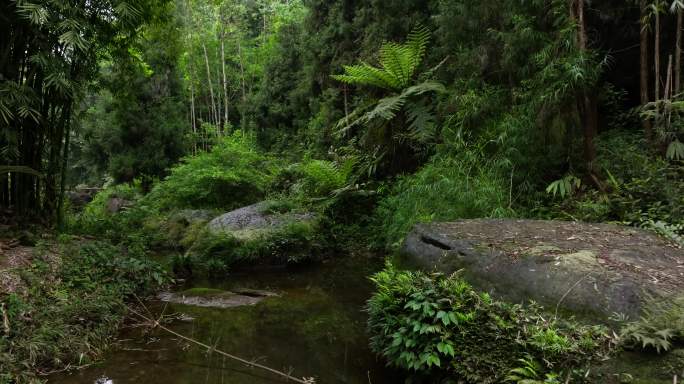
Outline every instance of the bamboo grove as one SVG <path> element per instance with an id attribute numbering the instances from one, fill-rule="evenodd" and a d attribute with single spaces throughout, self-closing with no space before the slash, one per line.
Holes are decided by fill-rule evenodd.
<path id="1" fill-rule="evenodd" d="M 48 223 L 58 217 L 65 188 L 65 176 L 69 154 L 69 142 L 74 123 L 74 112 L 76 104 L 97 72 L 98 60 L 116 47 L 125 47 L 141 24 L 151 18 L 155 6 L 152 2 L 96 1 L 77 0 L 39 1 L 11 0 L 0 3 L 0 208 L 13 210 L 17 215 L 41 217 Z"/>

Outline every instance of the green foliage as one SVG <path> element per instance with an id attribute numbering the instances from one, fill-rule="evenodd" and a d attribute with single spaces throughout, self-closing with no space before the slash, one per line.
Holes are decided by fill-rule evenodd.
<path id="1" fill-rule="evenodd" d="M 49 176 L 37 183 L 35 178 L 22 175 L 16 179 L 3 178 L 3 183 L 12 184 L 11 193 L 7 187 L 0 191 L 0 203 L 5 208 L 17 209 L 20 213 L 40 215 L 51 221 L 61 215 L 61 200 L 66 184 L 66 172 L 69 147 L 77 105 L 90 82 L 96 78 L 99 58 L 126 48 L 142 26 L 153 19 L 163 7 L 163 2 L 154 0 L 129 2 L 119 0 L 81 3 L 66 0 L 52 1 L 10 1 L 1 3 L 2 26 L 0 32 L 3 59 L 0 64 L 0 164 L 29 167 Z M 16 55 L 9 52 L 23 52 Z M 19 40 L 13 36 L 23 36 Z"/>
<path id="2" fill-rule="evenodd" d="M 506 379 L 507 382 L 513 382 L 519 384 L 560 384 L 561 382 L 557 374 L 551 373 L 545 374 L 545 378 L 541 381 L 540 376 L 540 372 L 542 369 L 541 365 L 530 357 L 519 359 L 521 366 L 517 368 L 512 369 Z"/>
<path id="3" fill-rule="evenodd" d="M 552 208 L 551 217 L 559 217 L 598 222 L 603 221 L 610 221 L 652 229 L 679 243 L 679 237 L 683 234 L 681 226 L 684 221 L 684 197 L 680 192 L 684 186 L 683 180 L 684 168 L 679 164 L 654 156 L 642 150 L 646 144 L 645 139 L 625 131 L 606 132 L 597 140 L 598 154 L 597 165 L 607 176 L 608 188 L 606 194 L 596 191 L 577 194 Z"/>
<path id="4" fill-rule="evenodd" d="M 365 63 L 353 66 L 344 66 L 345 74 L 332 76 L 336 80 L 349 84 L 378 87 L 390 93 L 381 99 L 369 98 L 356 109 L 339 120 L 337 125 L 341 133 L 347 133 L 358 124 L 366 129 L 361 136 L 365 150 L 373 162 L 366 167 L 371 175 L 376 172 L 378 162 L 385 163 L 380 171 L 395 173 L 410 165 L 403 163 L 398 166 L 396 158 L 397 152 L 418 151 L 426 144 L 431 142 L 437 136 L 437 127 L 431 104 L 426 101 L 425 95 L 445 92 L 445 85 L 433 80 L 425 80 L 418 82 L 416 78 L 416 71 L 424 58 L 430 35 L 429 31 L 423 27 L 417 27 L 409 35 L 406 43 L 402 44 L 387 42 L 380 49 L 380 69 Z M 426 79 L 431 74 L 423 74 Z M 407 153 L 402 153 L 402 157 L 407 157 Z"/>
<path id="5" fill-rule="evenodd" d="M 302 162 L 293 164 L 283 170 L 278 176 L 274 188 L 290 195 L 295 198 L 301 200 L 321 198 L 329 198 L 333 192 L 346 186 L 351 176 L 352 168 L 343 164 L 341 165 L 335 162 L 323 160 L 304 159 Z"/>
<path id="6" fill-rule="evenodd" d="M 380 69 L 364 62 L 358 65 L 344 66 L 345 74 L 331 76 L 337 80 L 348 84 L 365 85 L 370 85 L 393 91 L 400 91 L 410 86 L 418 67 L 424 58 L 430 37 L 430 31 L 422 25 L 414 29 L 408 36 L 407 41 L 403 44 L 389 42 L 384 44 L 380 49 Z"/>
<path id="7" fill-rule="evenodd" d="M 643 311 L 643 315 L 639 320 L 627 323 L 621 328 L 620 335 L 621 343 L 628 348 L 653 349 L 658 353 L 669 351 L 676 343 L 684 341 L 684 297 L 678 297 L 674 299 L 650 300 Z"/>
<path id="8" fill-rule="evenodd" d="M 653 121 L 659 140 L 667 146 L 665 153 L 666 157 L 671 160 L 684 160 L 684 144 L 680 141 L 684 136 L 684 101 L 678 99 L 682 95 L 676 95 L 673 99 L 667 98 L 648 103 L 644 105 L 640 108 L 642 118 Z"/>
<path id="9" fill-rule="evenodd" d="M 562 198 L 570 196 L 577 190 L 581 187 L 581 180 L 573 175 L 567 175 L 560 179 L 553 182 L 546 188 L 546 192 L 553 195 L 554 197 L 558 194 Z"/>
<path id="10" fill-rule="evenodd" d="M 180 269 L 187 268 L 212 275 L 219 275 L 224 274 L 232 268 L 249 265 L 256 265 L 263 264 L 272 265 L 276 264 L 289 265 L 310 261 L 320 256 L 320 239 L 317 238 L 315 225 L 305 222 L 294 222 L 281 229 L 254 234 L 254 236 L 238 238 L 229 233 L 223 234 L 215 234 L 206 230 L 200 233 L 193 245 L 189 248 L 185 257 L 175 259 L 174 269 Z"/>
<path id="11" fill-rule="evenodd" d="M 238 130 L 230 136 L 223 138 L 211 151 L 187 158 L 180 164 L 172 168 L 169 176 L 155 186 L 149 194 L 143 199 L 142 203 L 161 211 L 184 208 L 213 208 L 229 210 L 253 203 L 264 197 L 279 168 L 278 161 L 259 152 L 251 138 Z"/>
<path id="12" fill-rule="evenodd" d="M 121 184 L 108 187 L 98 193 L 90 203 L 80 212 L 73 212 L 68 216 L 66 233 L 92 236 L 141 251 L 156 247 L 177 247 L 186 235 L 190 238 L 194 231 L 186 231 L 185 225 L 175 225 L 172 212 L 167 215 L 160 213 L 156 208 L 141 204 L 143 197 L 141 183 L 137 181 L 131 184 Z"/>
<path id="13" fill-rule="evenodd" d="M 180 52 L 178 22 L 171 18 L 174 6 L 166 3 L 159 11 L 161 20 L 144 27 L 137 39 L 117 52 L 117 59 L 100 62 L 100 72 L 97 87 L 87 96 L 88 104 L 80 119 L 80 128 L 74 140 L 72 183 L 94 183 L 100 185 L 97 175 L 102 176 L 105 172 L 117 182 L 129 182 L 135 179 L 144 179 L 147 188 L 151 178 L 164 176 L 167 169 L 189 149 L 184 140 L 185 128 L 182 85 L 177 63 Z"/>
<path id="14" fill-rule="evenodd" d="M 457 219 L 488 217 L 504 217 L 512 215 L 509 180 L 505 178 L 505 164 L 493 159 L 487 159 L 481 149 L 463 146 L 458 154 L 451 156 L 439 155 L 413 175 L 401 177 L 380 202 L 376 213 L 380 243 L 396 246 L 417 222 L 445 221 Z"/>
<path id="15" fill-rule="evenodd" d="M 605 356 L 610 346 L 610 339 L 606 328 L 599 326 L 582 326 L 572 322 L 562 322 L 545 315 L 540 307 L 533 304 L 526 306 L 508 304 L 494 300 L 484 293 L 478 293 L 459 276 L 428 275 L 420 272 L 399 271 L 390 265 L 372 277 L 378 289 L 368 303 L 372 349 L 386 358 L 390 364 L 435 378 L 446 377 L 480 383 L 499 383 L 518 367 L 520 359 L 531 359 L 536 362 L 535 371 L 542 375 L 551 371 L 572 373 L 574 368 L 581 368 Z"/>
<path id="16" fill-rule="evenodd" d="M 7 307 L 11 332 L 0 339 L 0 369 L 6 382 L 38 382 L 37 372 L 66 366 L 70 364 L 86 364 L 100 357 L 110 339 L 114 334 L 126 312 L 126 300 L 134 294 L 144 295 L 153 291 L 169 281 L 167 275 L 158 265 L 131 249 L 126 252 L 119 248 L 100 242 L 86 243 L 71 241 L 60 247 L 59 255 L 63 258 L 56 265 L 52 251 L 47 251 L 20 275 L 28 288 L 25 294 L 2 295 L 0 299 Z"/>

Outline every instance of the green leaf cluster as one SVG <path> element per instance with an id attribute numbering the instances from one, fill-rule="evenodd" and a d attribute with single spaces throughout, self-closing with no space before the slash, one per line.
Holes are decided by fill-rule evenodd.
<path id="1" fill-rule="evenodd" d="M 542 308 L 532 303 L 528 306 L 514 305 L 495 300 L 485 293 L 478 293 L 457 274 L 449 276 L 397 270 L 391 265 L 372 277 L 377 290 L 367 304 L 372 349 L 386 358 L 389 364 L 431 377 L 446 377 L 480 383 L 500 383 L 519 364 L 519 360 L 529 356 L 540 365 L 539 372 L 570 372 L 575 368 L 582 368 L 603 357 L 610 349 L 610 338 L 606 328 L 599 326 L 583 326 L 570 321 L 555 320 L 543 313 Z"/>
<path id="2" fill-rule="evenodd" d="M 160 211 L 168 211 L 172 209 L 193 208 L 215 208 L 227 211 L 257 202 L 264 197 L 280 168 L 279 161 L 257 150 L 256 144 L 247 134 L 237 131 L 224 138 L 210 151 L 184 159 L 182 163 L 172 168 L 168 177 L 156 185 L 149 194 L 145 196 L 142 203 Z"/>

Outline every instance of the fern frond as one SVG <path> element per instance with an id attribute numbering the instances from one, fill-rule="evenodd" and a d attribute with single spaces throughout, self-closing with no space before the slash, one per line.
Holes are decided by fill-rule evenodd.
<path id="1" fill-rule="evenodd" d="M 414 73 L 417 68 L 420 64 L 425 55 L 426 49 L 430 39 L 430 30 L 420 24 L 409 34 L 406 45 L 410 47 L 411 53 L 410 61 L 411 67 L 411 73 Z"/>
<path id="2" fill-rule="evenodd" d="M 363 85 L 371 85 L 390 90 L 399 91 L 409 85 L 425 55 L 426 49 L 430 39 L 430 31 L 426 28 L 420 25 L 410 33 L 406 43 L 400 44 L 391 42 L 383 44 L 380 50 L 380 69 L 364 62 L 358 65 L 344 66 L 345 73 L 341 75 L 333 75 L 332 78 L 348 84 Z"/>
<path id="3" fill-rule="evenodd" d="M 411 53 L 407 46 L 394 43 L 387 43 L 380 49 L 380 62 L 385 71 L 392 75 L 395 79 L 394 89 L 400 89 L 406 87 L 409 83 L 411 79 L 410 65 Z"/>
<path id="4" fill-rule="evenodd" d="M 673 160 L 684 160 L 684 145 L 681 141 L 675 140 L 669 144 L 666 154 L 666 158 Z"/>
<path id="5" fill-rule="evenodd" d="M 428 92 L 433 92 L 440 93 L 445 91 L 445 87 L 441 83 L 434 81 L 428 81 L 407 88 L 400 94 L 386 97 L 377 102 L 376 107 L 361 117 L 357 122 L 364 124 L 377 119 L 380 119 L 388 121 L 394 118 L 398 112 L 404 107 L 408 98 L 415 96 L 421 95 Z"/>
<path id="6" fill-rule="evenodd" d="M 362 63 L 358 65 L 344 66 L 345 73 L 342 75 L 333 75 L 332 78 L 339 81 L 349 84 L 358 85 L 372 85 L 380 88 L 392 90 L 395 89 L 395 80 L 390 73 L 378 68 L 376 68 L 366 63 Z"/>

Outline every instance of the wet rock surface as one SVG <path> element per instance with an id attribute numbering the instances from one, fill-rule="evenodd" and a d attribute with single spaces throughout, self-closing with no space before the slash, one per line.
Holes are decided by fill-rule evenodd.
<path id="1" fill-rule="evenodd" d="M 462 270 L 463 276 L 476 287 L 513 302 L 526 302 L 531 300 L 578 315 L 588 315 L 605 321 L 617 312 L 637 319 L 647 300 L 665 300 L 684 295 L 684 252 L 673 244 L 647 231 L 614 225 L 551 221 L 517 220 L 491 220 L 481 219 L 417 225 L 407 237 L 402 250 L 403 260 L 411 266 L 448 273 Z"/>
<path id="2" fill-rule="evenodd" d="M 230 291 L 202 288 L 195 288 L 184 291 L 178 292 L 165 292 L 161 293 L 157 296 L 159 300 L 172 303 L 203 307 L 220 308 L 230 308 L 243 306 L 254 305 L 267 298 L 272 297 L 278 297 L 279 295 L 269 291 L 250 289 L 242 289 L 238 288 Z"/>
<path id="3" fill-rule="evenodd" d="M 229 233 L 239 239 L 248 239 L 253 237 L 280 229 L 291 223 L 305 221 L 312 221 L 315 216 L 311 213 L 287 213 L 283 214 L 268 212 L 268 202 L 261 202 L 232 211 L 219 216 L 210 221 L 207 228 L 214 234 Z"/>

